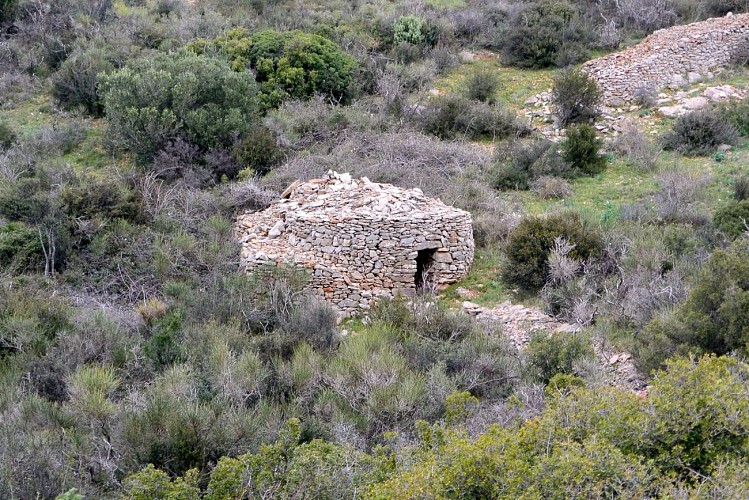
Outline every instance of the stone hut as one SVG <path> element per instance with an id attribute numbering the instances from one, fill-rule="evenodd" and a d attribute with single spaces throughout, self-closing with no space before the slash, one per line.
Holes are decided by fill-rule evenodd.
<path id="1" fill-rule="evenodd" d="M 712 76 L 713 71 L 726 65 L 734 59 L 745 58 L 749 55 L 749 14 L 730 15 L 656 31 L 635 46 L 586 62 L 581 68 L 598 81 L 604 93 L 604 99 L 607 104 L 617 106 L 634 99 L 639 88 L 659 91 L 666 87 L 678 88 L 688 83 L 694 83 Z"/>
<path id="2" fill-rule="evenodd" d="M 329 172 L 326 178 L 294 183 L 266 210 L 237 217 L 236 235 L 241 244 L 241 265 L 247 273 L 265 264 L 288 264 L 309 270 L 311 275 L 310 287 L 319 293 L 345 315 L 356 314 L 368 309 L 377 297 L 392 297 L 397 294 L 412 295 L 423 287 L 441 288 L 457 281 L 467 273 L 474 257 L 474 245 L 470 213 L 446 205 L 439 200 L 426 197 L 419 188 L 406 190 L 387 184 L 372 183 L 366 177 L 355 181 L 350 175 Z"/>

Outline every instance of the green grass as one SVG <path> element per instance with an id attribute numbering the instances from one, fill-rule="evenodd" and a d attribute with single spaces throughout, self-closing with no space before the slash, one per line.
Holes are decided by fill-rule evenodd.
<path id="1" fill-rule="evenodd" d="M 54 118 L 54 112 L 50 104 L 48 95 L 40 94 L 22 103 L 18 106 L 11 109 L 0 111 L 0 120 L 5 121 L 14 131 L 20 137 L 26 137 L 39 131 L 43 126 L 52 122 Z"/>
<path id="2" fill-rule="evenodd" d="M 427 4 L 437 9 L 446 10 L 452 10 L 466 7 L 466 0 L 427 0 Z"/>
<path id="3" fill-rule="evenodd" d="M 63 157 L 65 161 L 69 163 L 77 170 L 101 170 L 112 163 L 112 157 L 107 152 L 103 145 L 106 131 L 106 125 L 100 121 L 92 121 L 91 126 L 87 133 L 85 140 L 72 151 Z"/>
<path id="4" fill-rule="evenodd" d="M 435 88 L 444 93 L 462 93 L 465 89 L 465 80 L 473 72 L 486 69 L 495 70 L 499 81 L 499 86 L 497 96 L 500 100 L 517 108 L 523 107 L 526 100 L 535 95 L 550 89 L 554 70 L 525 70 L 501 65 L 498 55 L 486 52 L 482 52 L 475 55 L 475 60 L 460 65 L 443 78 L 438 79 L 435 83 Z"/>
<path id="5" fill-rule="evenodd" d="M 511 292 L 500 279 L 501 259 L 501 252 L 497 249 L 477 249 L 472 267 L 469 274 L 458 283 L 450 286 L 441 295 L 442 300 L 450 307 L 456 306 L 467 300 L 483 306 L 490 306 L 501 302 L 510 298 Z M 478 295 L 471 298 L 463 298 L 455 292 L 458 287 L 465 288 Z"/>

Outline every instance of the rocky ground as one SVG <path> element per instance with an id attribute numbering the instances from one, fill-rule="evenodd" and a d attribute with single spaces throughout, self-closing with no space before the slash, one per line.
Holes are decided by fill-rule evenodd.
<path id="1" fill-rule="evenodd" d="M 519 351 L 525 348 L 534 332 L 539 331 L 566 333 L 573 333 L 580 330 L 580 326 L 559 321 L 536 308 L 511 303 L 506 301 L 491 308 L 486 308 L 466 300 L 462 305 L 463 310 L 476 318 L 480 322 L 499 326 L 502 331 Z M 629 353 L 614 351 L 609 347 L 600 342 L 594 342 L 594 346 L 597 363 L 608 384 L 643 395 L 647 395 L 647 380 L 635 367 Z"/>

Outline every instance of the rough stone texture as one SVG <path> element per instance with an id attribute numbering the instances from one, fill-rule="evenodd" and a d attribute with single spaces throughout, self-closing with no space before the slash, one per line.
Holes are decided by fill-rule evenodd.
<path id="1" fill-rule="evenodd" d="M 632 101 L 638 88 L 662 89 L 666 87 L 676 88 L 709 76 L 708 73 L 727 64 L 735 57 L 745 53 L 749 48 L 749 14 L 732 15 L 656 31 L 638 44 L 623 51 L 586 62 L 582 68 L 598 81 L 604 92 L 604 100 L 609 104 Z"/>
<path id="2" fill-rule="evenodd" d="M 513 345 L 520 351 L 525 348 L 534 332 L 541 331 L 560 333 L 573 333 L 580 330 L 580 326 L 561 322 L 536 308 L 526 307 L 520 304 L 513 304 L 507 301 L 488 309 L 466 300 L 462 305 L 464 311 L 473 316 L 481 323 L 500 326 L 503 334 L 507 336 Z M 626 352 L 616 352 L 599 342 L 594 342 L 594 348 L 600 372 L 608 385 L 628 390 L 646 396 L 648 391 L 646 378 L 639 372 L 632 362 L 631 355 Z"/>
<path id="3" fill-rule="evenodd" d="M 365 178 L 355 180 L 348 174 L 329 172 L 327 178 L 294 183 L 266 210 L 237 217 L 236 235 L 241 244 L 241 266 L 248 272 L 268 263 L 284 263 L 307 269 L 311 272 L 311 287 L 345 314 L 355 314 L 368 309 L 375 298 L 414 294 L 419 276 L 419 286 L 433 286 L 441 288 L 457 281 L 467 273 L 474 257 L 474 245 L 470 213 L 445 205 L 439 200 L 427 198 L 419 189 L 404 190 L 391 185 L 374 183 Z"/>

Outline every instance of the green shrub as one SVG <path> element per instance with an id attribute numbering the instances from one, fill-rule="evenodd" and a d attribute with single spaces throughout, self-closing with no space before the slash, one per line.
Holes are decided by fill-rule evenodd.
<path id="1" fill-rule="evenodd" d="M 10 126 L 4 121 L 0 121 L 0 150 L 4 149 L 8 149 L 17 141 L 17 136 Z"/>
<path id="2" fill-rule="evenodd" d="M 137 221 L 141 219 L 141 202 L 134 193 L 111 181 L 102 180 L 100 181 L 89 181 L 76 186 L 66 186 L 61 192 L 61 200 L 64 205 L 64 209 L 67 214 L 74 218 L 82 217 L 88 219 L 99 217 L 107 219 L 116 219 L 120 218 L 131 221 Z"/>
<path id="3" fill-rule="evenodd" d="M 0 0 L 0 26 L 6 23 L 12 22 L 15 18 L 18 6 L 18 0 Z"/>
<path id="4" fill-rule="evenodd" d="M 505 36 L 501 42 L 503 59 L 506 64 L 527 68 L 543 68 L 552 66 L 561 67 L 587 59 L 587 45 L 593 37 L 582 21 L 576 7 L 569 3 L 550 0 L 543 1 L 528 3 L 514 15 L 510 19 Z"/>
<path id="5" fill-rule="evenodd" d="M 561 126 L 565 126 L 570 123 L 576 123 L 590 120 L 598 116 L 603 93 L 595 80 L 584 72 L 575 68 L 568 68 L 559 71 L 554 75 L 551 100 L 554 112 Z"/>
<path id="6" fill-rule="evenodd" d="M 596 132 L 594 128 L 585 124 L 572 127 L 567 129 L 566 138 L 561 145 L 562 153 L 562 157 L 569 166 L 572 172 L 583 175 L 592 176 L 602 172 L 606 166 L 606 157 L 600 153 L 600 148 L 602 143 L 596 136 Z"/>
<path id="7" fill-rule="evenodd" d="M 100 78 L 105 75 L 114 71 L 115 67 L 107 50 L 102 47 L 93 47 L 86 49 L 78 49 L 65 60 L 58 71 L 52 76 L 52 94 L 63 107 L 72 109 L 82 107 L 92 116 L 103 116 L 104 108 L 98 90 Z"/>
<path id="8" fill-rule="evenodd" d="M 704 353 L 726 354 L 735 351 L 743 355 L 747 355 L 749 343 L 749 264 L 746 257 L 749 250 L 747 241 L 738 239 L 728 251 L 716 250 L 702 269 L 687 299 L 674 313 L 653 319 L 635 339 L 633 354 L 639 367 L 646 370 L 659 368 L 668 357 L 675 354 Z"/>
<path id="9" fill-rule="evenodd" d="M 532 336 L 526 350 L 526 357 L 530 372 L 542 383 L 548 384 L 554 376 L 559 374 L 568 375 L 574 375 L 577 363 L 593 358 L 594 353 L 590 339 L 582 334 L 564 333 L 551 333 L 537 330 Z"/>
<path id="10" fill-rule="evenodd" d="M 563 237 L 576 247 L 568 254 L 570 258 L 583 260 L 598 255 L 602 248 L 602 242 L 596 233 L 585 229 L 579 216 L 575 214 L 549 216 L 545 218 L 535 217 L 524 219 L 511 235 L 505 250 L 508 261 L 503 273 L 504 279 L 509 283 L 530 291 L 540 289 L 546 282 L 548 275 L 548 258 L 556 237 Z"/>
<path id="11" fill-rule="evenodd" d="M 37 268 L 44 262 L 44 258 L 40 242 L 39 234 L 34 230 L 18 222 L 12 222 L 4 225 L 0 225 L 0 268 L 12 267 L 22 270 Z"/>
<path id="12" fill-rule="evenodd" d="M 153 369 L 158 372 L 162 371 L 172 365 L 184 361 L 185 357 L 184 347 L 180 342 L 180 337 L 182 333 L 182 313 L 178 310 L 174 310 L 167 313 L 162 317 L 157 319 L 152 326 L 152 332 L 150 337 L 144 346 L 144 354 L 151 362 Z"/>
<path id="13" fill-rule="evenodd" d="M 514 189 L 521 190 L 526 190 L 530 188 L 534 180 L 544 176 L 570 177 L 569 167 L 564 161 L 557 149 L 557 145 L 553 141 L 541 140 L 527 143 L 519 142 L 514 142 L 498 148 L 495 154 L 495 160 L 498 164 L 492 173 L 492 185 L 495 189 L 504 190 Z"/>
<path id="14" fill-rule="evenodd" d="M 745 200 L 734 202 L 718 210 L 715 214 L 713 218 L 715 226 L 731 238 L 734 239 L 749 231 L 749 200 Z"/>
<path id="15" fill-rule="evenodd" d="M 276 140 L 275 136 L 265 127 L 260 126 L 252 129 L 234 146 L 232 153 L 234 159 L 239 165 L 241 169 L 251 169 L 257 175 L 265 175 L 282 162 L 283 158 L 283 153 Z"/>
<path id="16" fill-rule="evenodd" d="M 722 144 L 728 144 L 732 145 L 737 143 L 739 135 L 736 128 L 725 116 L 715 109 L 706 109 L 696 111 L 680 117 L 674 122 L 672 130 L 664 136 L 664 144 L 667 149 L 676 150 L 686 155 L 698 156 L 708 154 L 714 151 Z"/>
<path id="17" fill-rule="evenodd" d="M 527 133 L 527 128 L 518 121 L 517 117 L 513 111 L 499 104 L 492 105 L 485 103 L 471 101 L 464 97 L 453 95 L 449 95 L 432 99 L 421 117 L 422 125 L 425 132 L 444 139 L 454 139 L 458 138 L 473 139 L 488 137 L 495 139 L 502 139 L 512 135 L 523 135 Z"/>
<path id="18" fill-rule="evenodd" d="M 749 199 L 749 176 L 746 175 L 736 178 L 734 186 L 734 201 L 741 201 Z"/>
<path id="19" fill-rule="evenodd" d="M 235 71 L 243 72 L 248 67 L 254 71 L 260 87 L 259 98 L 262 109 L 267 110 L 277 107 L 285 100 L 292 98 L 307 98 L 319 93 L 337 100 L 344 100 L 348 95 L 349 87 L 353 80 L 353 71 L 356 65 L 354 59 L 347 55 L 333 42 L 321 36 L 297 31 L 286 32 L 260 31 L 251 35 L 243 28 L 228 29 L 226 36 L 209 41 L 202 39 L 192 43 L 187 47 L 197 53 L 218 52 L 227 57 Z"/>
<path id="20" fill-rule="evenodd" d="M 477 101 L 492 103 L 496 100 L 496 93 L 499 87 L 499 79 L 496 70 L 483 69 L 472 72 L 466 80 L 466 94 L 468 98 Z"/>
<path id="21" fill-rule="evenodd" d="M 749 103 L 745 100 L 730 100 L 718 106 L 719 111 L 737 130 L 741 136 L 749 135 Z"/>
<path id="22" fill-rule="evenodd" d="M 393 26 L 393 40 L 396 45 L 403 43 L 407 43 L 415 45 L 421 45 L 424 41 L 424 30 L 425 28 L 423 20 L 413 15 L 408 15 L 406 16 L 402 16 L 396 20 Z"/>
<path id="23" fill-rule="evenodd" d="M 133 61 L 124 68 L 104 77 L 101 82 L 101 86 L 105 109 L 111 131 L 122 146 L 134 152 L 143 160 L 148 160 L 171 140 L 183 135 L 188 140 L 204 150 L 230 146 L 236 136 L 241 136 L 254 125 L 257 111 L 257 88 L 251 72 L 239 73 L 232 71 L 228 64 L 220 59 L 196 55 L 188 50 L 171 54 L 162 54 Z"/>

